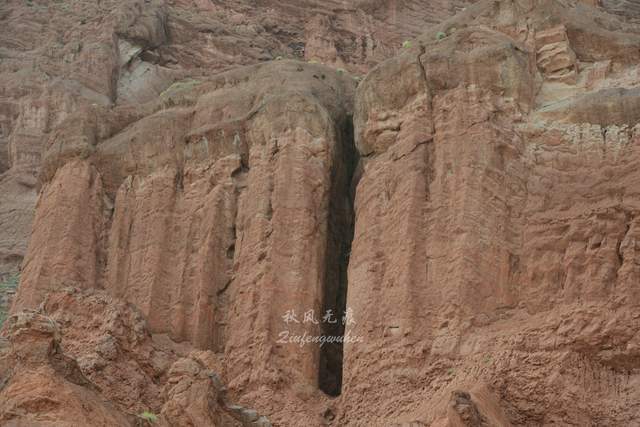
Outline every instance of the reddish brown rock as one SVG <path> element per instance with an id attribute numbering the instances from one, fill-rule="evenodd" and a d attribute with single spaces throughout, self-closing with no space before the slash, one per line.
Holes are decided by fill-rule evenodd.
<path id="1" fill-rule="evenodd" d="M 188 77 L 196 78 L 239 66 L 286 58 L 318 61 L 361 74 L 399 51 L 403 41 L 419 34 L 426 22 L 439 22 L 462 8 L 471 1 L 460 0 L 380 2 L 367 0 L 349 4 L 342 2 L 295 1 L 254 3 L 246 0 L 215 2 L 209 0 L 135 1 L 104 0 L 99 3 L 87 1 L 53 3 L 41 0 L 8 0 L 0 5 L 0 141 L 0 274 L 17 271 L 25 253 L 36 200 L 35 182 L 42 152 L 50 133 L 70 116 L 101 106 L 143 103 L 154 99 L 176 82 Z"/>
<path id="2" fill-rule="evenodd" d="M 251 409 L 230 403 L 221 374 L 223 367 L 216 355 L 206 351 L 190 352 L 158 336 L 152 339 L 142 314 L 131 305 L 113 298 L 103 291 L 82 291 L 72 288 L 49 293 L 37 311 L 21 311 L 8 319 L 0 339 L 0 426 L 75 426 L 80 425 L 113 426 L 152 426 L 142 417 L 145 412 L 155 417 L 158 424 L 165 426 L 216 426 L 267 427 L 271 425 L 268 418 Z"/>
<path id="3" fill-rule="evenodd" d="M 145 320 L 141 313 L 134 307 L 99 291 L 81 291 L 74 288 L 67 288 L 61 291 L 49 293 L 39 310 L 61 328 L 60 345 L 66 355 L 76 360 L 81 371 L 102 393 L 122 411 L 131 414 L 140 414 L 146 410 L 159 411 L 160 405 L 157 396 L 162 392 L 159 384 L 165 377 L 168 369 L 177 356 L 169 349 L 165 349 L 152 340 Z"/>
<path id="4" fill-rule="evenodd" d="M 305 39 L 305 56 L 352 70 L 364 70 L 394 49 L 369 41 L 395 38 L 369 34 L 372 25 L 388 32 L 385 22 L 424 22 L 414 3 L 360 3 L 336 16 L 329 6 L 281 2 L 254 25 L 256 10 L 241 2 L 192 4 L 155 2 L 121 5 L 105 18 L 116 36 L 83 60 L 83 87 L 109 99 L 70 107 L 44 127 L 38 124 L 59 101 L 25 101 L 29 114 L 2 122 L 21 121 L 34 139 L 21 139 L 28 160 L 27 140 L 44 148 L 38 161 L 42 188 L 14 312 L 39 306 L 63 328 L 59 345 L 105 398 L 104 425 L 118 425 L 119 416 L 151 409 L 165 425 L 401 426 L 632 425 L 638 421 L 640 327 L 637 256 L 639 99 L 638 70 L 640 35 L 633 11 L 620 15 L 624 1 L 482 0 L 429 30 L 393 58 L 375 67 L 359 85 L 345 70 L 286 60 L 214 73 L 269 52 L 302 55 L 299 39 Z M 348 335 L 358 339 L 343 346 L 281 342 L 282 333 Z M 354 320 L 345 327 L 299 322 L 311 308 L 317 315 L 349 309 Z M 38 407 L 19 416 L 38 421 L 48 409 Z M 68 284 L 90 291 L 64 294 L 58 290 Z M 30 398 L 13 388 L 6 401 Z M 285 313 L 297 313 L 298 322 L 285 323 Z M 79 325 L 92 325 L 89 336 L 80 333 Z M 286 12 L 305 19 L 286 23 Z M 69 403 L 74 409 L 82 398 L 73 394 Z M 55 416 L 64 422 L 75 410 Z M 49 358 L 39 357 L 38 366 L 48 366 Z"/>
<path id="5" fill-rule="evenodd" d="M 269 419 L 252 409 L 228 403 L 227 390 L 217 373 L 223 367 L 211 352 L 193 352 L 187 357 L 177 360 L 170 369 L 163 394 L 164 404 L 161 414 L 167 426 L 197 426 L 201 425 L 222 426 L 258 427 L 272 427 Z"/>
<path id="6" fill-rule="evenodd" d="M 96 386 L 83 375 L 75 360 L 65 355 L 60 346 L 59 330 L 55 322 L 46 316 L 32 312 L 23 312 L 10 318 L 5 325 L 3 335 L 0 340 L 0 424 L 4 426 L 75 426 L 79 423 L 87 425 L 106 426 L 131 426 L 131 420 L 100 396 Z"/>
<path id="7" fill-rule="evenodd" d="M 168 334 L 173 340 L 222 353 L 231 392 L 262 412 L 275 413 L 276 421 L 288 416 L 284 409 L 303 402 L 310 405 L 323 394 L 317 389 L 320 355 L 318 345 L 277 344 L 287 310 L 322 312 L 328 259 L 335 243 L 327 243 L 327 237 L 343 220 L 332 216 L 339 210 L 348 210 L 349 173 L 344 159 L 353 153 L 350 129 L 351 104 L 356 83 L 352 77 L 325 67 L 290 61 L 279 61 L 226 73 L 171 91 L 143 109 L 148 115 L 140 118 L 127 113 L 129 107 L 102 111 L 106 116 L 96 122 L 94 114 L 75 115 L 53 132 L 43 159 L 42 194 L 35 219 L 32 246 L 26 258 L 14 311 L 36 305 L 51 291 L 64 284 L 82 288 L 101 287 L 135 305 L 147 316 L 151 332 Z M 276 400 L 268 393 L 283 393 Z"/>
<path id="8" fill-rule="evenodd" d="M 441 26 L 444 38 L 428 32 L 415 49 L 381 65 L 361 83 L 356 98 L 356 144 L 364 157 L 356 200 L 356 227 L 349 268 L 349 303 L 360 321 L 346 330 L 364 338 L 364 344 L 346 346 L 342 423 L 369 417 L 411 423 L 454 425 L 627 425 L 638 419 L 637 407 L 624 403 L 637 400 L 637 350 L 635 344 L 638 303 L 634 235 L 638 175 L 632 165 L 637 157 L 637 83 L 627 79 L 639 54 L 626 49 L 639 40 L 638 30 L 603 12 L 553 1 L 481 2 Z M 603 84 L 620 87 L 613 92 L 589 89 L 582 67 L 573 68 L 576 82 L 558 83 L 552 74 L 577 61 L 588 64 L 606 59 L 617 71 L 603 77 Z M 466 393 L 477 383 L 486 384 L 503 422 L 489 423 L 483 409 Z M 575 59 L 544 57 L 548 43 L 560 43 L 575 52 Z M 557 28 L 567 27 L 567 39 Z"/>
<path id="9" fill-rule="evenodd" d="M 535 34 L 536 39 L 537 53 L 536 51 L 537 64 L 546 79 L 562 81 L 568 83 L 575 83 L 578 73 L 576 56 L 572 49 L 564 26 L 561 26 L 538 32 Z"/>

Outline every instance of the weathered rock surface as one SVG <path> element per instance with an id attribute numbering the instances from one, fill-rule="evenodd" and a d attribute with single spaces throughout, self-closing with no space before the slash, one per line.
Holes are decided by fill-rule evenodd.
<path id="1" fill-rule="evenodd" d="M 124 426 L 131 425 L 130 420 L 110 403 L 101 397 L 97 388 L 83 374 L 76 361 L 66 355 L 60 347 L 60 332 L 56 323 L 46 316 L 35 312 L 22 312 L 9 318 L 0 341 L 0 424 L 4 426 L 77 426 L 77 424 L 103 426 Z"/>
<path id="2" fill-rule="evenodd" d="M 188 356 L 177 360 L 170 369 L 163 394 L 165 403 L 162 409 L 163 422 L 170 426 L 184 425 L 193 426 L 205 425 L 222 426 L 258 427 L 272 427 L 267 417 L 252 409 L 228 403 L 227 390 L 216 371 L 222 368 L 220 361 L 215 358 L 211 352 L 193 352 Z"/>
<path id="3" fill-rule="evenodd" d="M 151 425 L 140 416 L 145 412 L 156 414 L 158 424 L 166 426 L 218 426 L 263 427 L 270 426 L 268 419 L 251 409 L 232 404 L 227 397 L 221 373 L 223 367 L 212 352 L 205 351 L 189 352 L 189 348 L 166 344 L 166 340 L 159 336 L 152 339 L 143 316 L 134 306 L 113 298 L 103 291 L 83 291 L 73 288 L 66 288 L 49 294 L 37 311 L 22 311 L 9 318 L 0 335 L 0 425 L 5 426 L 140 426 Z"/>
<path id="4" fill-rule="evenodd" d="M 291 0 L 274 2 L 193 0 L 103 0 L 96 2 L 81 0 L 7 0 L 0 4 L 0 164 L 0 276 L 18 271 L 26 251 L 38 192 L 37 177 L 43 150 L 52 131 L 70 116 L 95 112 L 96 107 L 144 103 L 173 88 L 182 86 L 187 78 L 196 79 L 236 67 L 284 58 L 321 62 L 357 73 L 363 73 L 400 50 L 403 41 L 419 34 L 426 22 L 440 22 L 475 0 L 408 0 L 388 2 L 368 0 L 351 3 L 332 0 L 328 2 Z"/>
<path id="5" fill-rule="evenodd" d="M 100 287 L 137 306 L 148 319 L 151 332 L 170 335 L 171 339 L 232 356 L 223 360 L 232 393 L 252 395 L 247 401 L 263 411 L 286 413 L 283 408 L 299 404 L 292 397 L 307 401 L 322 395 L 317 386 L 320 357 L 317 346 L 306 346 L 296 353 L 276 342 L 283 326 L 281 315 L 288 311 L 322 310 L 324 286 L 329 269 L 325 261 L 341 253 L 330 253 L 338 243 L 327 243 L 328 236 L 335 235 L 342 220 L 334 212 L 350 211 L 348 157 L 355 155 L 351 135 L 352 100 L 356 84 L 354 78 L 326 67 L 291 61 L 278 61 L 219 74 L 211 79 L 170 92 L 132 114 L 129 107 L 103 109 L 71 117 L 53 132 L 45 151 L 41 176 L 43 183 L 29 250 L 22 270 L 22 283 L 13 310 L 37 306 L 47 293 L 63 284 L 84 289 Z M 260 391 L 262 386 L 284 393 L 276 399 Z"/>
<path id="6" fill-rule="evenodd" d="M 113 27 L 111 67 L 95 68 L 85 86 L 104 97 L 60 112 L 43 128 L 35 117 L 54 117 L 41 112 L 20 123 L 43 149 L 23 167 L 39 170 L 40 194 L 12 320 L 4 330 L 11 337 L 22 309 L 40 308 L 62 330 L 61 339 L 45 338 L 77 364 L 85 388 L 98 387 L 88 400 L 109 426 L 149 408 L 167 425 L 397 426 L 636 425 L 640 419 L 640 301 L 638 256 L 640 105 L 640 32 L 633 6 L 625 13 L 625 1 L 559 0 L 481 0 L 407 44 L 399 55 L 373 68 L 361 83 L 342 70 L 287 59 L 217 73 L 241 62 L 228 53 L 233 39 L 243 58 L 258 58 L 272 42 L 275 50 L 304 33 L 305 57 L 360 71 L 392 52 L 383 46 L 364 55 L 369 40 L 338 44 L 336 33 L 367 31 L 363 19 L 380 29 L 400 18 L 410 33 L 438 15 L 410 2 L 357 3 L 353 10 L 316 12 L 316 5 L 284 1 L 265 16 L 262 30 L 250 24 L 257 11 L 242 2 L 198 3 L 198 14 L 185 2 L 142 2 L 120 7 L 107 19 Z M 292 335 L 343 335 L 359 338 L 344 345 L 280 341 L 283 330 Z M 33 359 L 46 376 L 72 388 L 69 378 L 52 370 L 49 355 Z M 335 325 L 301 322 L 309 309 L 320 315 L 330 309 L 338 318 Z M 48 408 L 18 412 L 23 419 L 41 421 Z M 29 393 L 10 392 L 6 402 L 29 400 Z M 284 11 L 305 19 L 286 24 Z M 299 320 L 286 323 L 282 315 L 296 311 Z M 284 50 L 302 58 L 299 43 Z M 80 334 L 79 325 L 91 325 L 92 335 Z M 47 95 L 62 100 L 69 88 Z M 347 308 L 354 322 L 339 322 Z M 65 285 L 85 290 L 59 293 Z M 9 407 L 0 417 L 15 417 Z"/>
<path id="7" fill-rule="evenodd" d="M 638 211 L 638 145 L 640 134 L 638 109 L 637 74 L 639 28 L 578 2 L 543 1 L 481 2 L 434 30 L 447 34 L 440 41 L 433 32 L 420 38 L 420 45 L 373 70 L 361 84 L 356 97 L 356 142 L 363 159 L 363 172 L 357 188 L 355 233 L 350 260 L 348 301 L 361 321 L 346 330 L 364 337 L 364 343 L 346 347 L 342 422 L 363 425 L 356 421 L 367 417 L 426 425 L 557 425 L 631 425 L 638 422 L 638 381 L 638 251 L 634 232 Z M 468 392 L 477 384 L 486 384 L 504 422 L 492 422 Z M 601 87 L 616 87 L 614 94 Z"/>

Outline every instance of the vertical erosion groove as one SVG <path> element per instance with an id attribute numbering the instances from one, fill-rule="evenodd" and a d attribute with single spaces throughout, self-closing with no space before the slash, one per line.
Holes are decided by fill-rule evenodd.
<path id="1" fill-rule="evenodd" d="M 336 159 L 331 179 L 327 236 L 325 275 L 323 294 L 323 316 L 330 310 L 336 323 L 322 322 L 322 331 L 325 337 L 344 337 L 343 315 L 346 309 L 347 285 L 347 271 L 354 230 L 354 211 L 353 206 L 354 196 L 351 184 L 358 161 L 358 154 L 354 144 L 353 121 L 351 116 L 347 116 L 340 130 L 339 139 L 336 150 Z M 318 386 L 323 392 L 331 396 L 337 396 L 341 393 L 342 381 L 343 349 L 343 342 L 327 342 L 320 349 Z"/>

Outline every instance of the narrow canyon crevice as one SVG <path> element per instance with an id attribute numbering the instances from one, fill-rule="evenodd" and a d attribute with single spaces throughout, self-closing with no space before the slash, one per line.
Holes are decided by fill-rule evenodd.
<path id="1" fill-rule="evenodd" d="M 333 171 L 330 193 L 326 252 L 325 279 L 323 293 L 322 332 L 329 342 L 325 343 L 320 350 L 318 386 L 323 392 L 330 396 L 340 396 L 342 386 L 343 344 L 341 340 L 344 335 L 348 277 L 347 273 L 354 230 L 354 188 L 352 181 L 359 158 L 354 142 L 353 123 L 352 117 L 348 116 L 343 124 L 336 151 L 336 166 Z"/>

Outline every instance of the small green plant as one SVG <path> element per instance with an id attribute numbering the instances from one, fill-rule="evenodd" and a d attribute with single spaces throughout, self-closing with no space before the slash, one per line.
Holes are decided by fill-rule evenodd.
<path id="1" fill-rule="evenodd" d="M 145 411 L 138 415 L 139 418 L 143 419 L 152 423 L 154 423 L 158 421 L 158 419 L 157 415 L 149 411 Z"/>
<path id="2" fill-rule="evenodd" d="M 278 56 L 274 59 L 277 60 L 278 60 L 278 61 L 283 59 L 283 57 L 282 56 Z"/>
<path id="3" fill-rule="evenodd" d="M 436 38 L 437 40 L 441 40 L 445 38 L 446 38 L 446 34 L 444 32 L 440 31 L 436 33 Z"/>
<path id="4" fill-rule="evenodd" d="M 346 73 L 346 70 L 342 68 L 338 68 L 337 71 L 338 74 L 342 74 Z"/>
<path id="5" fill-rule="evenodd" d="M 411 41 L 407 40 L 405 40 L 402 44 L 402 48 L 406 49 L 411 48 L 412 44 Z"/>

